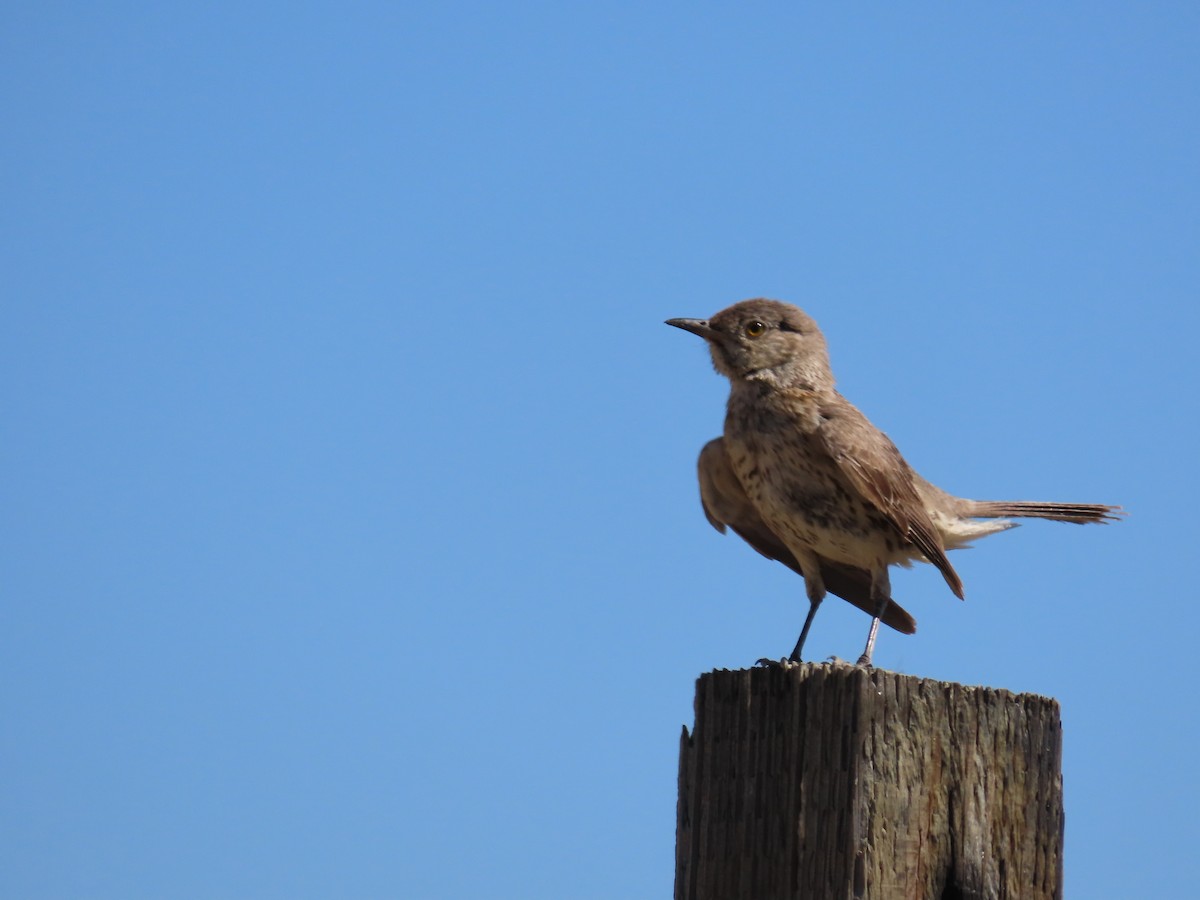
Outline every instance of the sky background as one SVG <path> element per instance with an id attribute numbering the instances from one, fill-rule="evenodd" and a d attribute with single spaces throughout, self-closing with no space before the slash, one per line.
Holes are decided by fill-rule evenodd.
<path id="1" fill-rule="evenodd" d="M 1063 704 L 1067 892 L 1076 898 L 1183 897 L 1199 882 L 1195 577 L 1200 167 L 1200 8 L 1190 3 L 933 4 L 331 3 L 89 4 L 19 2 L 0 12 L 0 411 L 0 717 L 0 895 L 25 898 L 652 898 L 671 894 L 678 742 L 700 673 L 790 651 L 806 608 L 801 580 L 703 520 L 693 470 L 700 445 L 721 431 L 726 387 L 697 338 L 661 324 L 762 294 L 801 304 L 826 331 L 840 386 L 932 481 L 967 497 L 1123 503 L 1130 517 L 1106 528 L 1034 522 L 953 556 L 968 597 L 960 604 L 932 569 L 893 573 L 894 594 L 919 620 L 916 636 L 881 633 L 876 665 L 914 675 L 1053 695 Z M 870 620 L 834 599 L 817 616 L 809 657 L 857 657 Z"/>

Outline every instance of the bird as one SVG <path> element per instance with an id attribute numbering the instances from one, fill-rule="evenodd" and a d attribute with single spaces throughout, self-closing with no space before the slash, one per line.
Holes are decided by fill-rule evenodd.
<path id="1" fill-rule="evenodd" d="M 950 495 L 916 473 L 890 439 L 836 389 L 825 338 L 814 320 L 797 306 L 762 298 L 739 302 L 706 319 L 672 318 L 665 323 L 698 335 L 707 342 L 715 369 L 731 382 L 722 437 L 706 444 L 697 463 L 702 503 L 708 520 L 721 532 L 726 525 L 761 553 L 802 574 L 810 608 L 790 661 L 799 661 L 813 619 L 828 589 L 873 616 L 859 665 L 870 667 L 880 621 L 906 634 L 916 631 L 912 617 L 892 601 L 889 567 L 927 561 L 938 569 L 953 595 L 964 599 L 963 583 L 946 554 L 978 539 L 1016 526 L 1009 518 L 1031 517 L 1082 524 L 1111 522 L 1125 513 L 1116 505 L 1026 501 L 978 501 Z"/>

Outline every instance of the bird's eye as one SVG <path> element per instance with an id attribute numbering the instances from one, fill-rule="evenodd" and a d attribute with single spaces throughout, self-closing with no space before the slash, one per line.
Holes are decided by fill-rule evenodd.
<path id="1" fill-rule="evenodd" d="M 744 331 L 747 336 L 752 338 L 756 338 L 762 335 L 766 329 L 766 325 L 760 321 L 756 320 L 750 322 L 745 326 Z"/>

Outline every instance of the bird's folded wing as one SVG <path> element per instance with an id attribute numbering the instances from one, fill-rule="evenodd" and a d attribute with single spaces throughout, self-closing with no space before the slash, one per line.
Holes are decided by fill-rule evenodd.
<path id="1" fill-rule="evenodd" d="M 913 472 L 891 440 L 874 426 L 859 410 L 839 395 L 823 402 L 821 409 L 822 424 L 812 435 L 836 465 L 851 487 L 878 509 L 903 537 L 910 541 L 941 573 L 952 591 L 961 599 L 963 595 L 962 583 L 946 555 L 941 539 L 916 489 Z M 827 427 L 836 419 L 837 427 Z"/>

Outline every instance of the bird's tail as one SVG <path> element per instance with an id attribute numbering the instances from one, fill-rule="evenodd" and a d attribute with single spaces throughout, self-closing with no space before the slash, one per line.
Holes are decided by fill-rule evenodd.
<path id="1" fill-rule="evenodd" d="M 1094 523 L 1105 523 L 1118 520 L 1124 513 L 1119 506 L 1099 504 L 1084 504 L 1026 501 L 969 501 L 964 514 L 971 517 L 985 518 L 1028 517 L 1081 524 Z"/>

